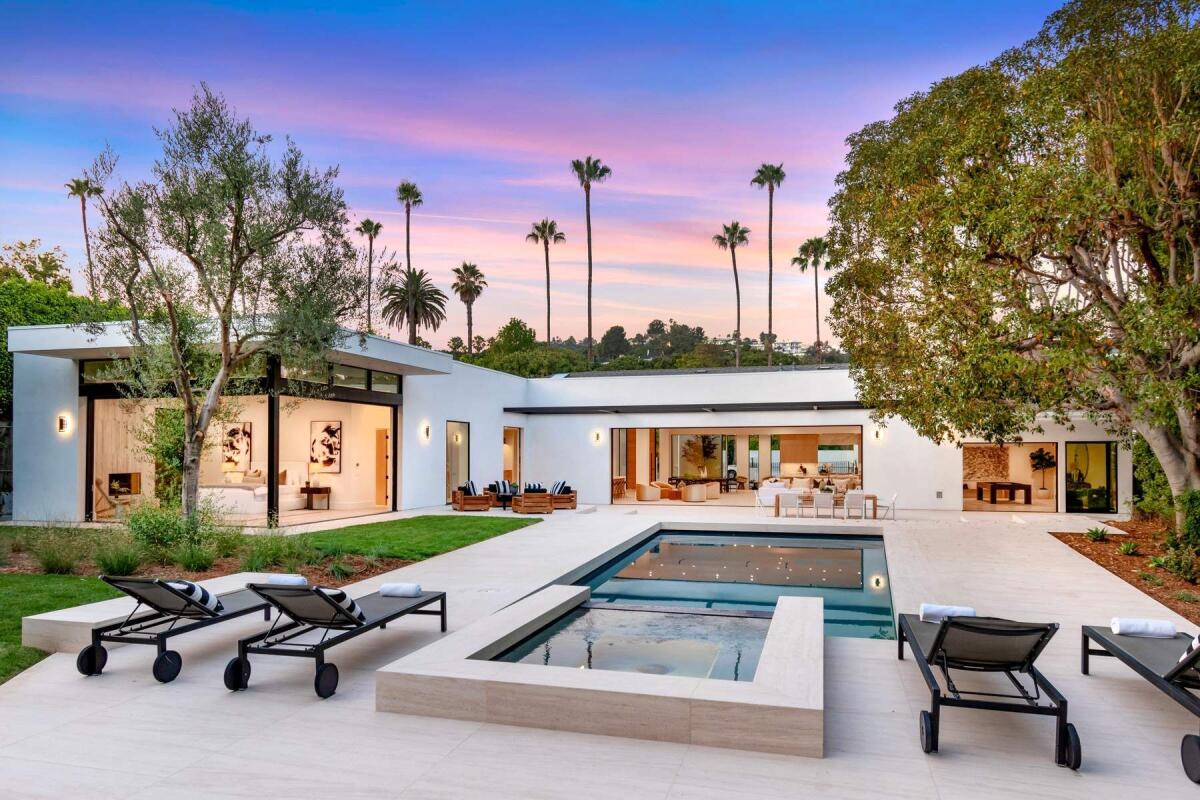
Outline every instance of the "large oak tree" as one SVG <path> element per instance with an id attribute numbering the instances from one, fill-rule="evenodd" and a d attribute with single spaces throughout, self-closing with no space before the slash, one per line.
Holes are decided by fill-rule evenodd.
<path id="1" fill-rule="evenodd" d="M 850 354 L 863 401 L 885 415 L 898 415 L 931 439 L 942 441 L 977 435 L 1001 442 L 1036 424 L 1039 412 L 1063 419 L 1083 411 L 1119 432 L 1139 432 L 1152 447 L 1176 495 L 1200 488 L 1200 32 L 1194 0 L 1074 0 L 1049 17 L 1038 36 L 988 64 L 949 78 L 898 103 L 894 118 L 869 125 L 849 138 L 849 158 L 831 205 L 831 255 L 839 270 L 826 289 L 833 299 L 831 326 Z"/>
<path id="2" fill-rule="evenodd" d="M 331 347 L 350 334 L 345 324 L 362 325 L 356 318 L 366 283 L 346 235 L 347 215 L 342 193 L 335 183 L 337 169 L 312 169 L 290 139 L 278 145 L 238 116 L 220 96 L 201 85 L 187 110 L 175 111 L 173 123 L 157 133 L 163 149 L 147 181 L 126 182 L 113 179 L 114 158 L 106 151 L 86 176 L 104 191 L 97 199 L 102 225 L 98 233 L 97 276 L 107 294 L 120 300 L 130 311 L 126 330 L 133 354 L 128 382 L 138 396 L 175 395 L 182 413 L 185 437 L 183 448 L 182 511 L 190 519 L 196 513 L 200 460 L 208 430 L 232 381 L 271 354 L 303 367 L 316 365 Z"/>

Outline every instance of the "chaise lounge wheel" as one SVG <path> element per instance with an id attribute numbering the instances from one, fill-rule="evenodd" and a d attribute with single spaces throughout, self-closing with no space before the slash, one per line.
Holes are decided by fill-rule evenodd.
<path id="1" fill-rule="evenodd" d="M 182 657 L 178 652 L 168 650 L 159 654 L 155 659 L 152 669 L 153 676 L 161 683 L 168 683 L 174 680 L 180 672 L 182 667 Z"/>
<path id="2" fill-rule="evenodd" d="M 920 720 L 919 724 L 921 745 L 922 749 L 926 754 L 937 751 L 937 725 L 929 711 L 923 709 L 920 713 Z"/>
<path id="3" fill-rule="evenodd" d="M 1183 737 L 1181 743 L 1181 759 L 1187 778 L 1196 783 L 1200 783 L 1200 736 L 1190 734 Z"/>
<path id="4" fill-rule="evenodd" d="M 317 668 L 314 683 L 314 689 L 317 695 L 324 699 L 333 695 L 336 691 L 339 679 L 339 674 L 336 665 L 332 664 L 323 664 Z"/>
<path id="5" fill-rule="evenodd" d="M 88 645 L 79 652 L 77 659 L 77 669 L 84 676 L 100 675 L 107 661 L 107 650 L 101 645 Z"/>
<path id="6" fill-rule="evenodd" d="M 1076 729 L 1073 724 L 1068 723 L 1065 728 L 1066 738 L 1065 748 L 1066 746 L 1065 759 L 1062 765 L 1072 770 L 1079 770 L 1082 759 L 1082 752 L 1080 739 Z"/>
<path id="7" fill-rule="evenodd" d="M 224 672 L 224 685 L 232 692 L 247 689 L 251 671 L 250 660 L 239 657 L 235 657 L 228 662 Z"/>

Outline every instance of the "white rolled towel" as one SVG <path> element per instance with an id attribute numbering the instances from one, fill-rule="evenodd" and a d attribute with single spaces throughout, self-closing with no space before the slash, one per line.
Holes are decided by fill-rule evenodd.
<path id="1" fill-rule="evenodd" d="M 1114 634 L 1139 637 L 1158 638 L 1175 638 L 1177 631 L 1175 626 L 1171 621 L 1163 620 L 1136 618 L 1124 618 L 1114 617 L 1111 621 L 1111 629 Z"/>
<path id="2" fill-rule="evenodd" d="M 307 579 L 303 575 L 287 574 L 272 574 L 268 579 L 267 583 L 277 585 L 300 586 L 304 586 L 308 585 Z"/>
<path id="3" fill-rule="evenodd" d="M 976 616 L 976 611 L 973 607 L 922 603 L 920 607 L 920 620 L 926 622 L 939 622 L 948 617 L 967 616 Z"/>
<path id="4" fill-rule="evenodd" d="M 415 583 L 385 583 L 380 586 L 379 592 L 382 597 L 416 597 L 420 595 L 422 591 L 420 585 Z"/>

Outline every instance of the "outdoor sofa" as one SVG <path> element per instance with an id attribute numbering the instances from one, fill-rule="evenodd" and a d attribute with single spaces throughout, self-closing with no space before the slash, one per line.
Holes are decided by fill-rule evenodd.
<path id="1" fill-rule="evenodd" d="M 353 600 L 342 590 L 318 586 L 250 583 L 246 588 L 279 610 L 280 614 L 268 631 L 238 640 L 238 654 L 225 666 L 224 684 L 231 692 L 247 689 L 251 672 L 250 654 L 312 658 L 315 662 L 314 692 L 322 699 L 335 694 L 339 678 L 337 666 L 325 661 L 325 651 L 371 630 L 386 628 L 387 624 L 406 615 L 440 615 L 442 633 L 447 630 L 446 593 L 421 591 L 413 596 L 384 596 L 380 591 Z M 426 608 L 435 603 L 440 605 L 436 610 Z"/>
<path id="2" fill-rule="evenodd" d="M 1081 763 L 1081 743 L 1074 725 L 1068 722 L 1066 699 L 1033 664 L 1059 628 L 1058 623 L 1026 623 L 991 617 L 951 616 L 936 622 L 924 622 L 915 614 L 901 614 L 898 619 L 898 658 L 904 660 L 904 647 L 907 642 L 930 692 L 930 709 L 920 711 L 920 742 L 926 754 L 939 750 L 940 708 L 951 707 L 1052 716 L 1056 723 L 1054 758 L 1056 764 L 1076 771 Z M 1003 674 L 1014 688 L 1015 693 L 971 691 L 958 688 L 951 675 L 951 671 Z M 940 684 L 934 672 L 936 666 L 943 678 Z M 1021 676 L 1028 676 L 1029 688 L 1022 682 Z"/>
<path id="3" fill-rule="evenodd" d="M 1189 647 L 1194 639 L 1188 634 L 1178 633 L 1172 638 L 1156 638 L 1115 634 L 1108 627 L 1083 626 L 1081 640 L 1081 672 L 1085 675 L 1090 674 L 1090 656 L 1114 657 L 1123 662 L 1149 683 L 1199 718 L 1200 711 L 1200 647 Z M 1181 740 L 1180 751 L 1181 761 L 1187 777 L 1194 782 L 1200 783 L 1200 736 L 1186 733 Z M 1101 649 L 1092 649 L 1092 641 Z"/>

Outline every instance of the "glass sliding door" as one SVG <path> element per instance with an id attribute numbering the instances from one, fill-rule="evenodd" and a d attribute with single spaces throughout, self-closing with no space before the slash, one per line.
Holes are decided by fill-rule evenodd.
<path id="1" fill-rule="evenodd" d="M 469 423 L 457 421 L 446 421 L 446 502 L 450 502 L 453 491 L 466 482 L 469 478 L 469 453 L 470 449 L 469 438 Z"/>
<path id="2" fill-rule="evenodd" d="M 503 478 L 519 486 L 522 480 L 521 471 L 521 451 L 522 429 L 515 427 L 504 427 L 503 432 Z"/>
<path id="3" fill-rule="evenodd" d="M 1117 459 L 1116 442 L 1066 442 L 1066 512 L 1090 512 L 1115 513 L 1118 509 L 1117 486 Z"/>

